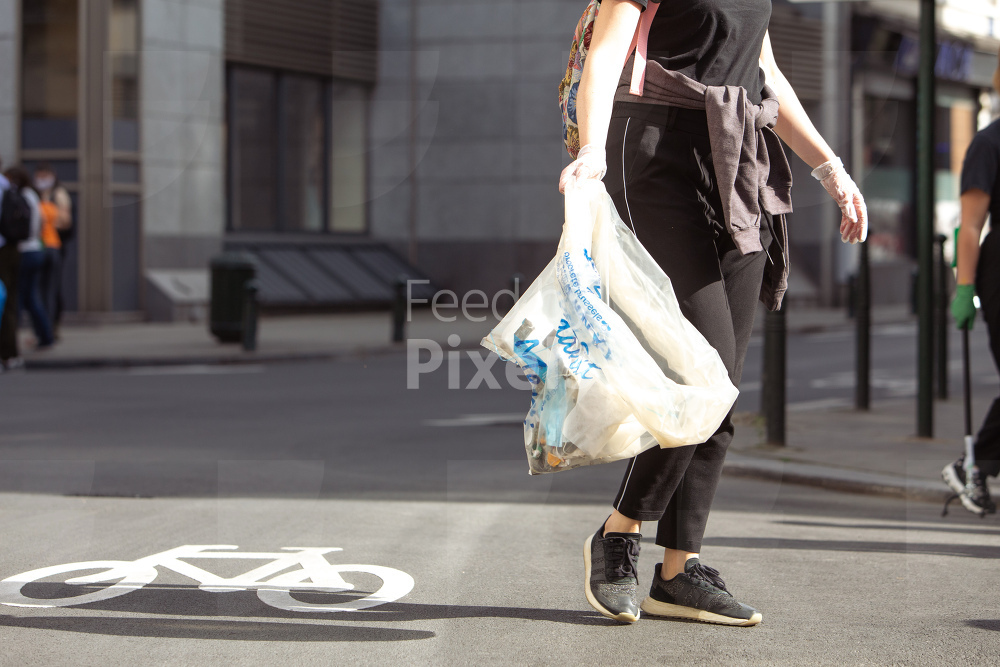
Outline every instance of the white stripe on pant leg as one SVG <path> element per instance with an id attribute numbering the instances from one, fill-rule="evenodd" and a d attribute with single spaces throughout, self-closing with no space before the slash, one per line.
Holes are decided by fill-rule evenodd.
<path id="1" fill-rule="evenodd" d="M 623 501 L 635 462 L 635 457 L 633 457 L 630 462 L 629 469 L 626 479 L 621 492 L 621 496 L 617 504 L 614 509 L 618 512 L 621 502 Z"/>
<path id="2" fill-rule="evenodd" d="M 623 188 L 623 196 L 626 204 L 626 208 L 629 219 L 629 223 L 634 235 L 637 239 L 637 235 L 632 218 L 629 205 L 627 199 L 627 189 L 625 167 L 625 148 L 627 141 L 627 133 L 630 121 L 630 117 L 627 117 L 626 126 L 623 137 L 622 154 L 622 166 Z"/>

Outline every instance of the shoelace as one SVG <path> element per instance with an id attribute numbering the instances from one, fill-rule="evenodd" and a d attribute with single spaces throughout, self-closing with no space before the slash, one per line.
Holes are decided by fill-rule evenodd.
<path id="1" fill-rule="evenodd" d="M 981 474 L 978 470 L 974 469 L 972 473 L 971 484 L 976 489 L 972 499 L 988 504 L 992 502 L 988 488 L 982 478 Z"/>
<path id="2" fill-rule="evenodd" d="M 719 571 L 713 568 L 697 563 L 686 573 L 693 578 L 704 581 L 718 588 L 724 592 L 729 593 L 724 582 L 721 577 Z"/>
<path id="3" fill-rule="evenodd" d="M 609 572 L 617 578 L 636 577 L 636 566 L 639 553 L 639 545 L 637 541 L 622 537 L 611 537 L 606 539 L 606 544 L 609 551 L 608 557 Z"/>

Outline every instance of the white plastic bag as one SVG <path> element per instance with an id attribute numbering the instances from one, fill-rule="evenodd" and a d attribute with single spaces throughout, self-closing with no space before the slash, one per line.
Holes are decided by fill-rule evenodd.
<path id="1" fill-rule="evenodd" d="M 673 447 L 702 443 L 716 431 L 738 395 L 717 352 L 682 314 L 668 278 L 621 220 L 601 182 L 591 179 L 571 182 L 565 193 L 565 223 L 556 256 L 484 341 L 483 346 L 522 368 L 532 385 L 531 407 L 524 422 L 525 443 L 531 475 L 629 458 L 654 446 Z"/>

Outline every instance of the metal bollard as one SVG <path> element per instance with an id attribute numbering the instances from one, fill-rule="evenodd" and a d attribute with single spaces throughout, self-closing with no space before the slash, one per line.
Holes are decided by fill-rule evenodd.
<path id="1" fill-rule="evenodd" d="M 867 242 L 860 245 L 859 267 L 857 279 L 856 298 L 856 335 L 855 339 L 856 361 L 855 394 L 855 407 L 859 410 L 870 410 L 871 364 L 871 290 L 870 267 Z"/>
<path id="2" fill-rule="evenodd" d="M 255 351 L 257 347 L 258 309 L 258 298 L 259 287 L 258 283 L 255 279 L 247 282 L 244 287 L 244 299 L 242 336 L 241 339 L 243 350 L 250 352 Z"/>
<path id="3" fill-rule="evenodd" d="M 401 342 L 405 340 L 406 334 L 407 298 L 407 277 L 402 275 L 396 278 L 395 287 L 395 293 L 392 311 L 392 342 Z"/>
<path id="4" fill-rule="evenodd" d="M 947 240 L 947 236 L 939 233 L 935 238 L 937 249 L 937 265 L 936 270 L 937 276 L 937 306 L 935 310 L 935 333 L 938 387 L 937 397 L 942 400 L 947 400 L 949 392 L 948 379 L 948 322 L 949 296 L 947 278 L 949 269 L 944 254 L 944 245 Z"/>
<path id="5" fill-rule="evenodd" d="M 786 440 L 786 305 L 777 311 L 768 311 L 765 316 L 765 335 L 764 346 L 761 402 L 766 423 L 767 443 L 784 447 Z"/>
<path id="6" fill-rule="evenodd" d="M 848 319 L 854 319 L 857 313 L 858 293 L 858 273 L 853 273 L 848 276 L 847 289 L 847 315 Z"/>

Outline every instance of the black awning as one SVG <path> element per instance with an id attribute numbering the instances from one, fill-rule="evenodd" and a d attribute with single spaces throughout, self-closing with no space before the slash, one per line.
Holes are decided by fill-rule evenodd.
<path id="1" fill-rule="evenodd" d="M 422 281 L 411 285 L 410 292 L 415 299 L 431 299 L 437 290 L 424 276 L 386 245 L 377 243 L 327 242 L 242 241 L 230 238 L 225 243 L 226 250 L 241 250 L 254 258 L 259 286 L 258 297 L 262 306 L 284 308 L 355 308 L 388 306 L 394 299 L 396 282 L 400 279 Z"/>

